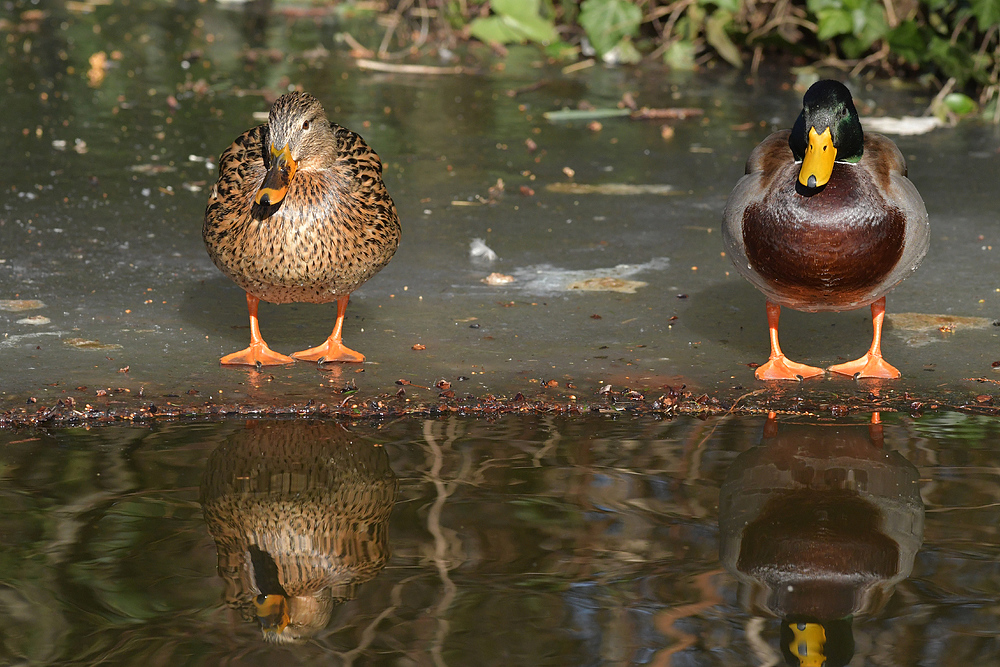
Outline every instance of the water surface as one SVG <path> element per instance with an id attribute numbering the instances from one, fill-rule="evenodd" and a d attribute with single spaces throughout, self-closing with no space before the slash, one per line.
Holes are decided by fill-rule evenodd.
<path id="1" fill-rule="evenodd" d="M 853 664 L 987 664 L 997 659 L 997 506 L 998 422 L 970 415 L 940 412 L 916 419 L 887 414 L 878 428 L 863 418 L 827 422 L 801 418 L 651 419 L 510 417 L 491 422 L 460 418 L 348 424 L 315 420 L 161 423 L 152 426 L 0 431 L 4 541 L 0 551 L 0 660 L 10 664 L 446 664 L 572 664 L 739 665 L 781 664 L 783 618 L 826 623 L 831 665 L 847 636 L 853 640 Z M 287 596 L 298 641 L 277 644 L 275 629 L 263 631 L 257 595 Z M 806 596 L 786 595 L 778 584 L 790 577 Z M 838 564 L 830 555 L 850 552 L 854 560 Z"/>

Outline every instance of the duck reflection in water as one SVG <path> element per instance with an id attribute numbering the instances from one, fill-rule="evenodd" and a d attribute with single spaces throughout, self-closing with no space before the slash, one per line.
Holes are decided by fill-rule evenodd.
<path id="1" fill-rule="evenodd" d="M 311 636 L 326 626 L 335 604 L 355 598 L 356 586 L 375 577 L 389 559 L 388 521 L 399 486 L 384 448 L 354 437 L 338 424 L 313 421 L 250 422 L 211 453 L 201 488 L 201 502 L 208 527 L 217 545 L 219 574 L 225 582 L 224 600 L 248 621 L 259 621 L 265 641 L 285 643 Z"/>
<path id="2" fill-rule="evenodd" d="M 787 664 L 799 667 L 835 667 L 849 664 L 854 652 L 852 618 L 877 613 L 889 599 L 896 584 L 910 574 L 915 556 L 922 542 L 924 514 L 917 469 L 898 453 L 883 449 L 883 431 L 876 412 L 870 425 L 778 424 L 773 413 L 767 419 L 761 444 L 739 455 L 730 469 L 720 495 L 720 556 L 725 568 L 739 580 L 741 604 L 752 614 L 781 617 L 780 648 Z"/>

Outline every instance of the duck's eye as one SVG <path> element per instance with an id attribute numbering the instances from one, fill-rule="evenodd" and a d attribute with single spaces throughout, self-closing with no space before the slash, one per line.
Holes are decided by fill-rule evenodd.
<path id="1" fill-rule="evenodd" d="M 309 120 L 305 120 L 302 125 L 302 130 L 305 131 L 309 130 L 310 126 L 310 122 Z"/>

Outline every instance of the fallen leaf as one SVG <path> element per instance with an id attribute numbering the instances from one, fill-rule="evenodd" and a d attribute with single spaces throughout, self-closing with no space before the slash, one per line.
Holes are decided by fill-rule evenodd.
<path id="1" fill-rule="evenodd" d="M 904 116 L 899 118 L 887 117 L 874 117 L 862 119 L 863 127 L 867 130 L 888 134 L 893 134 L 901 136 L 913 136 L 927 133 L 944 124 L 940 119 L 934 116 L 918 117 Z"/>
<path id="2" fill-rule="evenodd" d="M 659 119 L 673 119 L 682 120 L 690 117 L 703 115 L 704 111 L 699 108 L 648 108 L 644 107 L 630 114 L 631 118 L 636 120 Z"/>
<path id="3" fill-rule="evenodd" d="M 602 277 L 598 278 L 591 278 L 580 281 L 574 282 L 568 285 L 568 290 L 595 291 L 629 293 L 635 293 L 636 289 L 647 286 L 649 284 L 641 281 L 625 280 L 620 278 L 608 277 Z"/>
<path id="4" fill-rule="evenodd" d="M 513 276 L 502 274 L 497 272 L 493 272 L 480 281 L 493 286 L 509 284 L 515 282 L 515 278 Z"/>
<path id="5" fill-rule="evenodd" d="M 666 184 L 633 184 L 617 183 L 595 184 L 559 183 L 551 183 L 546 185 L 546 190 L 561 194 L 595 194 L 629 196 L 646 194 L 663 195 L 681 194 L 681 192 Z"/>
<path id="6" fill-rule="evenodd" d="M 97 52 L 91 55 L 88 60 L 89 68 L 87 73 L 88 83 L 91 87 L 97 87 L 101 85 L 105 77 L 107 62 L 107 53 L 103 52 Z"/>
<path id="7" fill-rule="evenodd" d="M 36 309 L 47 307 L 41 300 L 0 300 L 0 310 L 11 312 L 19 312 Z"/>
<path id="8" fill-rule="evenodd" d="M 176 171 L 176 168 L 172 166 L 161 164 L 156 164 L 146 163 L 148 164 L 132 165 L 127 169 L 145 175 L 153 175 L 163 173 L 168 173 Z"/>
<path id="9" fill-rule="evenodd" d="M 78 349 L 111 350 L 122 349 L 122 346 L 117 344 L 105 344 L 95 340 L 90 340 L 82 338 L 70 338 L 62 340 L 64 344 Z"/>
<path id="10" fill-rule="evenodd" d="M 962 330 L 975 329 L 985 329 L 991 327 L 993 323 L 993 319 L 978 317 L 967 317 L 918 313 L 895 313 L 886 315 L 886 321 L 890 326 L 888 330 L 892 333 L 902 338 L 906 344 L 912 347 L 918 347 L 932 343 L 947 340 L 948 334 L 952 334 Z"/>

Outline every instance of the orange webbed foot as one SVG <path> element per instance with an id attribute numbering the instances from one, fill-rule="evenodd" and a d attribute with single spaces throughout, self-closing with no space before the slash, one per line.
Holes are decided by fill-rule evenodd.
<path id="1" fill-rule="evenodd" d="M 238 365 L 259 366 L 278 365 L 294 363 L 294 359 L 288 356 L 275 352 L 268 347 L 262 340 L 260 343 L 253 343 L 246 349 L 228 355 L 221 358 L 220 363 L 223 365 Z"/>
<path id="2" fill-rule="evenodd" d="M 364 355 L 348 348 L 338 341 L 331 338 L 319 346 L 298 352 L 293 353 L 293 358 L 303 361 L 307 361 L 323 363 L 330 362 L 362 363 L 365 359 Z"/>
<path id="3" fill-rule="evenodd" d="M 822 369 L 791 361 L 782 355 L 770 358 L 767 362 L 756 369 L 755 376 L 758 380 L 787 380 L 798 381 L 824 374 Z"/>
<path id="4" fill-rule="evenodd" d="M 863 378 L 897 379 L 902 376 L 898 370 L 887 362 L 879 355 L 868 352 L 862 357 L 856 360 L 828 367 L 829 371 L 850 377 Z"/>

